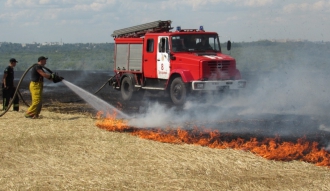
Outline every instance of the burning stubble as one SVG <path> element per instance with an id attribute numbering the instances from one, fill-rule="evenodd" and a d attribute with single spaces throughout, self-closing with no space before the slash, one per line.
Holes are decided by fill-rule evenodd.
<path id="1" fill-rule="evenodd" d="M 187 101 L 183 108 L 169 107 L 157 102 L 150 102 L 145 107 L 145 113 L 136 115 L 134 119 L 129 120 L 128 124 L 135 127 L 154 128 L 168 128 L 166 127 L 181 128 L 203 127 L 214 129 L 220 132 L 235 133 L 243 134 L 246 133 L 272 137 L 276 136 L 297 138 L 305 136 L 310 137 L 321 137 L 324 146 L 328 144 L 330 135 L 329 131 L 324 131 L 330 128 L 329 112 L 330 110 L 330 88 L 328 85 L 330 78 L 327 71 L 319 70 L 293 63 L 280 71 L 268 72 L 261 72 L 256 75 L 248 75 L 248 84 L 245 90 L 241 91 L 239 98 L 229 97 L 225 97 L 210 95 L 203 99 L 196 98 Z"/>
<path id="2" fill-rule="evenodd" d="M 97 111 L 102 112 L 106 115 L 106 114 L 114 111 L 117 113 L 118 117 L 125 118 L 130 118 L 130 116 L 129 116 L 103 100 L 92 94 L 73 84 L 65 80 L 61 81 L 70 89 L 74 92 L 80 97 Z"/>

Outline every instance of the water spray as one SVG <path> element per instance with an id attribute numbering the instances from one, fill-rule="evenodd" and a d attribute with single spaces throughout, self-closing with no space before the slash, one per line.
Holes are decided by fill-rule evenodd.
<path id="1" fill-rule="evenodd" d="M 91 106 L 96 110 L 98 111 L 102 111 L 106 116 L 107 112 L 114 111 L 120 116 L 118 117 L 126 118 L 126 119 L 131 117 L 116 108 L 103 100 L 94 95 L 79 87 L 65 80 L 62 80 L 63 83 L 70 89 L 74 92 Z"/>

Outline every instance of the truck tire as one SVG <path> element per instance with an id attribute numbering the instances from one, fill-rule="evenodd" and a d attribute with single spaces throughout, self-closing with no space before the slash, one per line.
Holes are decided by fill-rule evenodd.
<path id="1" fill-rule="evenodd" d="M 185 103 L 187 95 L 187 88 L 183 81 L 182 81 L 181 77 L 176 77 L 172 82 L 170 86 L 170 95 L 172 102 L 176 105 L 183 105 Z"/>
<path id="2" fill-rule="evenodd" d="M 121 83 L 121 95 L 123 100 L 126 101 L 130 101 L 132 99 L 133 93 L 133 87 L 134 89 L 132 81 L 129 77 L 124 77 Z"/>

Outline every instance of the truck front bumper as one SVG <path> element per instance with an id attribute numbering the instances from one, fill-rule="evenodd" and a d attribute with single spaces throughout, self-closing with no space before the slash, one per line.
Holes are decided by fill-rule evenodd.
<path id="1" fill-rule="evenodd" d="M 225 80 L 221 81 L 193 81 L 192 84 L 192 90 L 201 91 L 208 91 L 223 90 L 227 89 L 232 90 L 236 90 L 240 89 L 245 88 L 246 84 L 246 80 Z"/>

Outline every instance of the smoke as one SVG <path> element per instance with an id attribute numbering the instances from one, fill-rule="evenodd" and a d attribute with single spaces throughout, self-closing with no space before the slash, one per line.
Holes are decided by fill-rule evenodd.
<path id="1" fill-rule="evenodd" d="M 320 124 L 319 129 L 319 130 L 324 132 L 325 133 L 330 133 L 330 127 L 325 125 L 326 124 Z M 326 145 L 324 149 L 325 149 L 325 150 L 330 152 L 330 139 L 326 140 L 325 146 Z"/>
<path id="2" fill-rule="evenodd" d="M 265 75 L 260 75 L 259 80 L 258 87 L 256 87 L 254 92 L 249 92 L 249 94 L 243 93 L 242 99 L 240 100 L 240 104 L 245 106 L 245 110 L 240 111 L 244 114 L 251 113 L 255 114 L 262 113 L 287 114 L 308 115 L 324 115 L 329 108 L 330 99 L 329 98 L 330 89 L 327 84 L 329 79 L 323 72 L 312 72 L 296 68 L 295 70 L 270 73 Z"/>
<path id="3" fill-rule="evenodd" d="M 175 127 L 173 128 L 181 127 L 190 128 L 196 126 L 208 126 L 209 123 L 214 121 L 235 119 L 235 114 L 234 109 L 232 106 L 233 111 L 229 112 L 229 108 L 221 105 L 221 102 L 215 102 L 211 105 L 207 102 L 196 102 L 196 99 L 191 101 L 187 101 L 183 108 L 179 108 L 174 106 L 168 106 L 168 105 L 150 101 L 144 108 L 145 112 L 140 114 L 136 114 L 134 118 L 129 121 L 129 125 L 146 128 L 150 127 L 152 128 L 159 127 L 163 128 L 170 127 Z"/>
<path id="4" fill-rule="evenodd" d="M 241 71 L 243 78 L 247 80 L 247 87 L 240 92 L 239 98 L 209 95 L 202 99 L 197 97 L 188 100 L 184 106 L 180 108 L 174 106 L 170 107 L 157 102 L 149 102 L 145 107 L 145 112 L 142 114 L 137 114 L 134 119 L 129 121 L 130 125 L 138 127 L 159 127 L 163 128 L 170 127 L 182 127 L 187 128 L 195 126 L 216 129 L 222 132 L 255 132 L 260 134 L 264 134 L 292 136 L 302 136 L 319 132 L 326 132 L 322 129 L 319 129 L 321 123 L 326 124 L 330 124 L 330 120 L 328 120 L 330 108 L 330 88 L 328 84 L 330 80 L 329 71 L 325 71 L 324 68 L 318 69 L 317 64 L 311 60 L 306 60 L 307 64 L 301 64 L 301 58 L 291 58 L 290 63 L 275 70 L 264 72 L 257 72 Z"/>
<path id="5" fill-rule="evenodd" d="M 324 148 L 326 151 L 330 152 L 330 144 L 328 144 L 328 146 Z"/>
<path id="6" fill-rule="evenodd" d="M 248 84 L 245 90 L 241 90 L 239 98 L 210 95 L 206 96 L 202 102 L 199 97 L 188 101 L 183 108 L 177 111 L 175 107 L 169 108 L 159 103 L 149 103 L 146 107 L 146 113 L 137 116 L 143 121 L 135 120 L 131 122 L 136 126 L 144 126 L 142 125 L 152 126 L 152 122 L 156 126 L 167 126 L 169 122 L 178 122 L 180 125 L 186 121 L 212 121 L 236 119 L 246 119 L 246 117 L 258 118 L 263 117 L 267 114 L 277 115 L 318 116 L 328 115 L 330 103 L 330 89 L 327 85 L 328 77 L 320 73 L 300 70 L 297 69 L 290 72 L 286 71 L 270 73 L 262 73 L 258 76 L 247 79 Z"/>
<path id="7" fill-rule="evenodd" d="M 163 127 L 166 125 L 170 125 L 170 123 L 176 124 L 180 122 L 173 116 L 171 116 L 175 113 L 175 109 L 174 107 L 170 108 L 166 108 L 166 106 L 162 105 L 157 102 L 156 103 L 147 105 L 146 112 L 144 113 L 135 115 L 129 122 L 129 124 L 131 124 L 135 126 L 136 127 Z"/>

